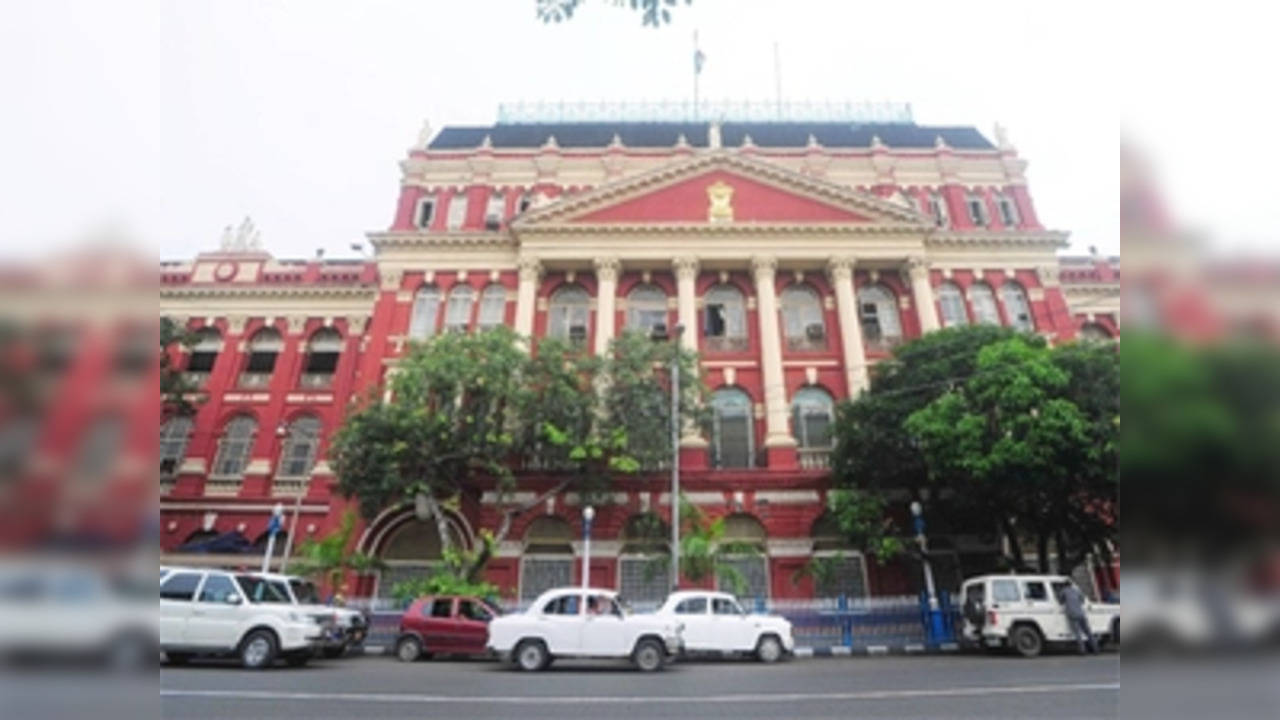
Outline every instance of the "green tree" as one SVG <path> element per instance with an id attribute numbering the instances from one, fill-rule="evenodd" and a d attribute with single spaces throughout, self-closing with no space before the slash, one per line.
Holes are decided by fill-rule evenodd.
<path id="1" fill-rule="evenodd" d="M 334 593 L 345 595 L 347 590 L 346 577 L 348 573 L 367 573 L 382 567 L 381 561 L 365 553 L 348 549 L 353 539 L 356 521 L 356 513 L 347 510 L 343 515 L 338 528 L 321 539 L 315 540 L 310 539 L 299 544 L 293 566 L 294 572 L 321 580 Z"/>
<path id="2" fill-rule="evenodd" d="M 911 414 L 902 425 L 921 450 L 930 482 L 952 490 L 956 504 L 970 517 L 987 517 L 999 525 L 1013 550 L 1013 563 L 1022 565 L 1021 537 L 1035 540 L 1041 571 L 1048 571 L 1049 541 L 1056 545 L 1060 570 L 1070 569 L 1114 534 L 1117 518 L 1113 517 L 1118 485 L 1114 472 L 1097 468 L 1106 458 L 1099 427 L 1071 397 L 1071 375 L 1043 344 L 1021 336 L 987 345 L 979 351 L 974 373 L 965 381 Z M 1118 414 L 1111 418 L 1118 427 Z M 1078 354 L 1071 360 L 1084 361 Z"/>
<path id="3" fill-rule="evenodd" d="M 679 4 L 679 0 L 610 0 L 613 6 L 640 12 L 642 17 L 642 25 L 657 28 L 672 21 L 671 9 Z M 572 19 L 576 10 L 584 4 L 585 0 L 536 0 L 537 17 L 545 23 L 558 23 Z M 683 0 L 686 6 L 692 4 L 692 0 Z"/>
<path id="4" fill-rule="evenodd" d="M 738 542 L 725 542 L 726 520 L 724 516 L 709 520 L 704 512 L 682 495 L 680 499 L 681 508 L 680 563 L 681 575 L 696 583 L 715 577 L 722 585 L 731 585 L 735 594 L 742 594 L 746 588 L 746 579 L 732 560 L 746 556 L 758 556 L 761 552 L 754 544 Z"/>
<path id="5" fill-rule="evenodd" d="M 197 389 L 189 383 L 181 370 L 173 366 L 170 351 L 176 344 L 190 348 L 196 340 L 195 334 L 181 327 L 170 318 L 161 316 L 159 337 L 160 389 L 162 407 L 169 413 L 179 415 L 191 415 L 196 411 L 195 406 L 187 397 Z"/>

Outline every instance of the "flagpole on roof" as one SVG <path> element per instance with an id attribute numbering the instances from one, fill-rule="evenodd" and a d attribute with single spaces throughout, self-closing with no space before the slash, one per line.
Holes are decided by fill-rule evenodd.
<path id="1" fill-rule="evenodd" d="M 694 59 L 693 96 L 693 119 L 697 121 L 699 113 L 699 77 L 701 69 L 702 59 L 702 55 L 698 45 L 698 33 L 696 29 L 693 33 Z"/>

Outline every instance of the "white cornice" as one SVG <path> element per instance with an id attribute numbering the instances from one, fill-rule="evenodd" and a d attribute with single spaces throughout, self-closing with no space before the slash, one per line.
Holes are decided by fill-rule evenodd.
<path id="1" fill-rule="evenodd" d="M 1001 231 L 935 231 L 928 234 L 925 240 L 927 246 L 955 246 L 982 247 L 1039 245 L 1060 248 L 1068 246 L 1069 232 L 1046 230 L 1035 231 L 1015 230 Z"/>
<path id="2" fill-rule="evenodd" d="M 743 223 L 571 223 L 530 226 L 515 230 L 516 235 L 542 235 L 665 234 L 677 233 L 721 236 L 796 233 L 829 235 L 834 234 L 895 234 L 900 235 L 926 232 L 929 226 L 916 226 L 901 224 L 867 223 L 810 223 L 798 222 L 776 223 Z"/>
<path id="3" fill-rule="evenodd" d="M 445 233 L 421 231 L 393 231 L 389 232 L 371 232 L 366 235 L 375 248 L 410 247 L 514 247 L 514 241 L 508 233 L 500 231 L 484 232 L 449 232 Z"/>
<path id="4" fill-rule="evenodd" d="M 229 298 L 326 298 L 375 299 L 377 294 L 377 286 L 371 285 L 337 287 L 320 284 L 307 284 L 292 286 L 265 286 L 259 285 L 247 286 L 199 285 L 168 287 L 160 287 L 160 298 L 165 299 L 181 299 L 210 297 Z"/>

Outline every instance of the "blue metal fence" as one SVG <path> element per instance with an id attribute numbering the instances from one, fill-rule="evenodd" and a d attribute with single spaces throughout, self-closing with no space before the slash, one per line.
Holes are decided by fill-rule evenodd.
<path id="1" fill-rule="evenodd" d="M 960 618 L 948 592 L 939 592 L 939 602 L 945 629 L 941 637 L 930 637 L 927 595 L 863 598 L 770 599 L 758 598 L 751 605 L 753 611 L 779 614 L 791 621 L 797 645 L 801 647 L 839 646 L 861 649 L 872 646 L 935 645 L 954 641 Z M 395 640 L 402 611 L 394 603 L 378 602 L 367 607 L 371 619 L 368 644 L 372 646 L 390 646 Z M 656 603 L 632 605 L 633 612 L 650 612 L 656 609 Z M 523 605 L 513 604 L 503 608 L 507 612 L 523 610 Z"/>

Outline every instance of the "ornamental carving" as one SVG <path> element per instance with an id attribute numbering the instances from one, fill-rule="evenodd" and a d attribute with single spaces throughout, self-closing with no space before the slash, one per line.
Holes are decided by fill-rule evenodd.
<path id="1" fill-rule="evenodd" d="M 907 259 L 906 266 L 907 275 L 911 279 L 923 278 L 927 279 L 930 266 L 929 260 L 922 256 L 912 256 Z"/>
<path id="2" fill-rule="evenodd" d="M 723 222 L 734 222 L 734 213 L 732 205 L 732 197 L 735 189 L 730 185 L 722 181 L 717 181 L 706 188 L 709 200 L 708 215 L 708 222 L 712 223 Z"/>
<path id="3" fill-rule="evenodd" d="M 401 269 L 388 268 L 381 271 L 381 288 L 384 290 L 399 290 L 405 272 Z"/>
<path id="4" fill-rule="evenodd" d="M 365 331 L 369 318 L 367 315 L 353 315 L 346 318 L 348 331 L 348 335 L 362 335 Z"/>
<path id="5" fill-rule="evenodd" d="M 851 282 L 856 262 L 852 257 L 833 257 L 828 260 L 827 267 L 828 273 L 833 283 L 841 284 Z"/>
<path id="6" fill-rule="evenodd" d="M 752 257 L 750 262 L 753 273 L 758 276 L 764 275 L 772 277 L 776 271 L 777 267 L 777 258 L 773 256 L 761 256 L 757 255 Z"/>
<path id="7" fill-rule="evenodd" d="M 1041 285 L 1047 287 L 1059 285 L 1060 275 L 1060 269 L 1055 266 L 1050 266 L 1046 265 L 1037 267 L 1037 274 Z"/>
<path id="8" fill-rule="evenodd" d="M 517 260 L 517 265 L 520 281 L 523 283 L 530 283 L 537 282 L 543 271 L 542 263 L 536 258 L 525 257 Z"/>
<path id="9" fill-rule="evenodd" d="M 289 335 L 298 335 L 302 333 L 306 325 L 307 317 L 300 315 L 290 315 L 285 318 Z"/>
<path id="10" fill-rule="evenodd" d="M 619 259 L 615 257 L 603 257 L 594 259 L 595 274 L 600 282 L 616 282 L 621 269 L 621 263 Z"/>
<path id="11" fill-rule="evenodd" d="M 684 280 L 695 279 L 699 269 L 699 264 L 697 258 L 689 256 L 683 256 L 673 259 L 672 263 L 677 279 Z"/>

